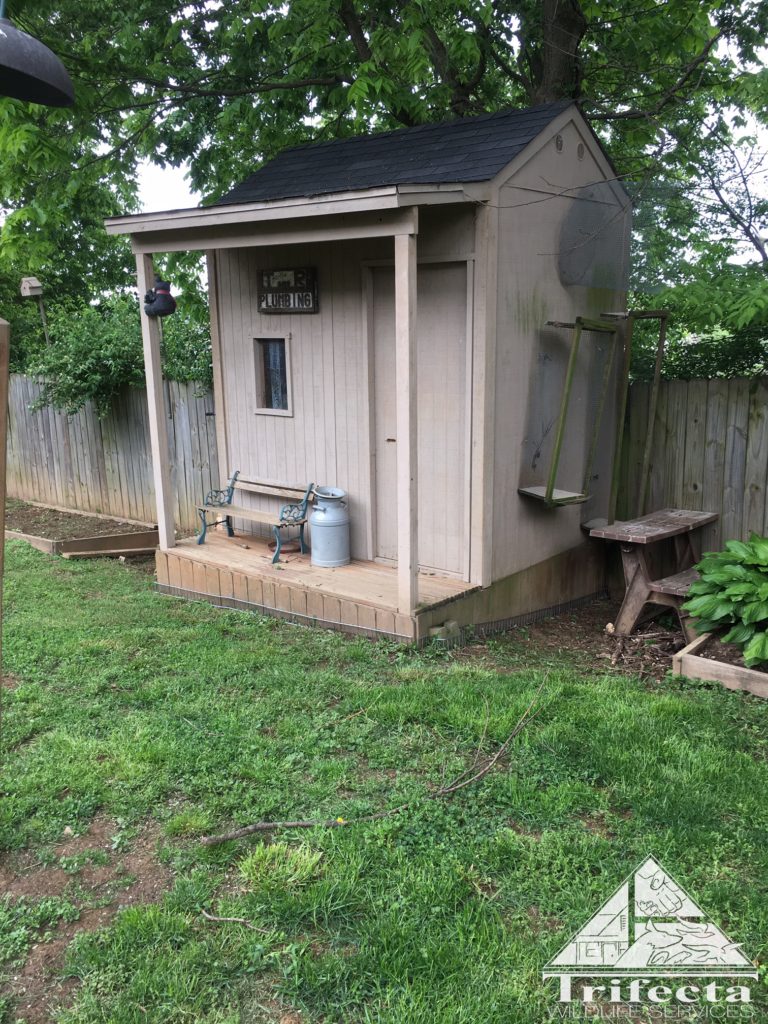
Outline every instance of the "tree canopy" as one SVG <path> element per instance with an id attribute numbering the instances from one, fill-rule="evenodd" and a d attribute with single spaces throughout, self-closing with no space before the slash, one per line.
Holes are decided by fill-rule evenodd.
<path id="1" fill-rule="evenodd" d="M 0 302 L 10 302 L 21 275 L 35 273 L 64 300 L 76 303 L 132 283 L 132 262 L 125 243 L 105 236 L 103 217 L 136 209 L 136 167 L 143 158 L 161 165 L 189 164 L 191 185 L 211 200 L 287 145 L 566 98 L 577 100 L 603 141 L 637 203 L 636 286 L 647 292 L 678 283 L 694 289 L 682 305 L 692 323 L 696 283 L 723 274 L 720 316 L 733 330 L 753 321 L 766 297 L 765 249 L 762 235 L 767 211 L 753 137 L 768 118 L 768 76 L 759 57 L 768 30 L 768 0 L 464 0 L 283 0 L 155 0 L 115 6 L 92 0 L 10 0 L 10 18 L 59 54 L 74 80 L 77 103 L 71 110 L 51 110 L 0 98 L 0 204 L 8 214 L 0 235 Z M 752 290 L 740 311 L 725 307 L 733 272 L 728 259 L 746 245 L 753 265 L 742 274 Z"/>

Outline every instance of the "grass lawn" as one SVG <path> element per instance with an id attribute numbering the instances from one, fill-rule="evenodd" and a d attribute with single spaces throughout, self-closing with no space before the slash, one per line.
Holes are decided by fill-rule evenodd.
<path id="1" fill-rule="evenodd" d="M 540 969 L 646 855 L 656 855 L 750 957 L 765 961 L 768 948 L 768 705 L 756 699 L 678 680 L 652 684 L 586 667 L 574 654 L 535 650 L 519 630 L 467 653 L 415 651 L 156 596 L 146 573 L 109 561 L 65 562 L 12 542 L 7 551 L 4 656 L 11 687 L 6 691 L 0 840 L 7 893 L 0 903 L 0 975 L 6 1020 L 172 1024 L 176 1022 L 385 1022 L 389 1024 L 542 1024 L 556 1006 L 556 984 L 541 982 Z M 347 828 L 294 831 L 202 848 L 199 835 L 262 819 L 356 817 L 413 800 L 405 814 Z M 476 785 L 447 800 L 419 799 L 505 738 L 544 678 L 541 714 L 515 742 L 509 759 Z M 753 989 L 756 1019 L 768 1020 L 765 975 Z M 48 1016 L 47 999 L 63 1006 Z"/>

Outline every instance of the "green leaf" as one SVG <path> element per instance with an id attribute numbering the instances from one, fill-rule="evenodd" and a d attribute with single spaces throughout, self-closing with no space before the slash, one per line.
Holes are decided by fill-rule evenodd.
<path id="1" fill-rule="evenodd" d="M 743 622 L 748 623 L 756 623 L 768 618 L 768 602 L 760 601 L 756 601 L 744 605 L 741 615 Z"/>
<path id="2" fill-rule="evenodd" d="M 750 547 L 746 544 L 737 540 L 728 540 L 725 545 L 726 550 L 734 554 L 740 559 L 744 559 L 750 556 L 751 552 Z"/>
<path id="3" fill-rule="evenodd" d="M 744 659 L 748 667 L 768 661 L 768 633 L 762 632 L 756 634 L 744 650 Z"/>
<path id="4" fill-rule="evenodd" d="M 736 644 L 740 646 L 746 643 L 751 639 L 755 632 L 755 626 L 740 623 L 736 625 L 722 637 L 723 642 Z"/>

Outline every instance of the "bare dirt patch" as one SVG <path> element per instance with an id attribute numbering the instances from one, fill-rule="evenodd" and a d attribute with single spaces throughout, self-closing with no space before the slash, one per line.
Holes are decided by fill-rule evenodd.
<path id="1" fill-rule="evenodd" d="M 104 536 L 113 534 L 143 532 L 149 527 L 116 519 L 96 517 L 63 511 L 22 501 L 18 499 L 8 499 L 6 503 L 6 514 L 5 529 L 53 540 L 60 540 Z"/>
<path id="2" fill-rule="evenodd" d="M 609 828 L 599 812 L 595 814 L 586 814 L 579 817 L 579 820 L 585 829 L 593 834 L 605 839 L 611 839 L 615 838 L 615 833 Z"/>
<path id="3" fill-rule="evenodd" d="M 532 905 L 527 908 L 526 913 L 532 931 L 536 936 L 546 931 L 555 931 L 559 930 L 564 926 L 558 918 L 544 915 L 538 905 Z"/>
<path id="4" fill-rule="evenodd" d="M 687 643 L 675 616 L 664 614 L 639 626 L 632 636 L 622 640 L 606 632 L 606 625 L 615 621 L 619 603 L 605 599 L 599 599 L 567 612 L 531 625 L 513 627 L 506 633 L 454 652 L 458 659 L 479 659 L 493 663 L 497 669 L 514 668 L 516 662 L 527 668 L 551 659 L 554 664 L 570 666 L 586 674 L 604 674 L 609 673 L 636 675 L 643 679 L 662 680 L 671 669 L 671 657 Z"/>
<path id="5" fill-rule="evenodd" d="M 30 1024 L 46 1024 L 51 1021 L 53 1010 L 69 1003 L 77 986 L 76 979 L 61 978 L 67 947 L 78 933 L 104 928 L 126 906 L 157 902 L 172 884 L 172 873 L 156 858 L 160 827 L 155 823 L 147 824 L 124 851 L 115 849 L 115 838 L 120 832 L 120 826 L 106 816 L 98 815 L 84 834 L 64 837 L 55 847 L 50 863 L 43 864 L 28 850 L 0 857 L 0 891 L 14 899 L 38 900 L 53 896 L 65 896 L 80 909 L 79 918 L 73 922 L 60 922 L 50 937 L 33 944 L 24 964 L 15 970 L 11 979 L 0 990 L 0 994 L 13 999 L 15 1016 Z"/>

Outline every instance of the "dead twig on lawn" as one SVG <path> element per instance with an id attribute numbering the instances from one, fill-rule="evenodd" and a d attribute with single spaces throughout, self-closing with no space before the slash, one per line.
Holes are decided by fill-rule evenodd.
<path id="1" fill-rule="evenodd" d="M 485 712 L 482 733 L 475 752 L 475 756 L 473 760 L 473 767 L 476 766 L 479 760 L 481 751 L 484 744 L 490 719 L 490 707 L 488 699 L 485 697 L 484 704 L 484 710 Z"/>
<path id="2" fill-rule="evenodd" d="M 299 820 L 267 821 L 257 822 L 223 834 L 201 837 L 200 841 L 201 845 L 214 845 L 227 841 L 242 838 L 255 833 L 285 829 L 307 829 L 319 827 L 328 828 L 335 828 L 380 820 L 403 811 L 411 805 L 409 803 L 384 811 L 351 819 L 340 817 L 322 820 L 316 819 Z"/>
<path id="3" fill-rule="evenodd" d="M 244 918 L 236 917 L 231 917 L 212 915 L 203 909 L 201 912 L 203 917 L 209 921 L 216 923 L 239 923 L 253 930 L 265 933 L 267 929 L 257 927 L 251 922 Z"/>
<path id="4" fill-rule="evenodd" d="M 618 662 L 623 656 L 625 644 L 625 637 L 620 637 L 617 642 L 614 652 L 611 658 L 611 666 L 615 667 Z"/>
<path id="5" fill-rule="evenodd" d="M 472 767 L 459 775 L 450 783 L 435 792 L 432 797 L 440 797 L 450 795 L 479 781 L 505 756 L 512 742 L 516 737 L 538 714 L 540 709 L 534 709 L 544 685 L 546 681 L 545 677 L 525 711 L 509 735 L 498 749 L 495 754 L 479 763 L 475 763 Z"/>
<path id="6" fill-rule="evenodd" d="M 285 829 L 336 828 L 382 820 L 410 809 L 416 801 L 412 801 L 393 808 L 351 819 L 342 818 L 269 821 L 261 821 L 221 834 L 201 837 L 199 841 L 202 845 L 208 846 L 242 838 L 260 832 L 268 832 Z M 448 783 L 425 795 L 427 799 L 445 798 L 479 781 L 498 764 L 508 752 L 512 742 L 520 733 L 538 714 L 541 709 L 535 706 L 549 677 L 545 676 L 532 699 L 513 729 L 495 753 L 481 761 L 477 752 L 471 766 Z M 487 720 L 482 735 L 484 740 L 487 729 Z"/>

